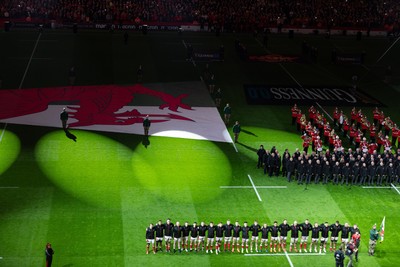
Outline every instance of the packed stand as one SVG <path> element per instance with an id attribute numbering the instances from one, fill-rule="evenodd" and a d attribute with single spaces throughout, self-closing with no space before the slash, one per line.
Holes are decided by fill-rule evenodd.
<path id="1" fill-rule="evenodd" d="M 280 28 L 286 26 L 328 28 L 335 27 L 364 27 L 371 28 L 389 25 L 396 27 L 400 14 L 400 3 L 394 0 L 382 1 L 375 0 L 371 1 L 348 1 L 330 0 L 326 1 L 318 0 L 309 1 L 275 0 L 264 0 L 254 1 L 234 0 L 213 1 L 207 0 L 170 0 L 160 1 L 140 0 L 136 1 L 116 0 L 95 1 L 91 0 L 52 0 L 48 1 L 38 0 L 19 1 L 7 0 L 0 3 L 0 17 L 6 18 L 39 19 L 53 19 L 65 22 L 94 22 L 98 21 L 129 22 L 141 23 L 142 21 L 151 22 L 196 22 L 203 25 L 217 26 L 229 30 L 242 31 L 275 27 Z"/>

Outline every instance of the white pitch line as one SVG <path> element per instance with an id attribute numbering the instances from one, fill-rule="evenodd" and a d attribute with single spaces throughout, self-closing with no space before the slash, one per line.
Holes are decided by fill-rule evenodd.
<path id="1" fill-rule="evenodd" d="M 185 48 L 187 48 L 187 45 L 185 41 L 183 39 L 182 42 Z"/>
<path id="2" fill-rule="evenodd" d="M 280 63 L 279 64 L 279 65 L 291 78 L 299 87 L 303 88 L 302 86 L 289 71 Z"/>
<path id="3" fill-rule="evenodd" d="M 386 186 L 364 186 L 361 188 L 366 189 L 381 189 L 386 188 L 387 189 L 392 187 Z"/>
<path id="4" fill-rule="evenodd" d="M 294 267 L 294 266 L 287 252 L 285 251 L 284 253 L 289 263 L 290 267 Z"/>
<path id="5" fill-rule="evenodd" d="M 400 37 L 398 37 L 394 43 L 386 50 L 383 54 L 376 62 L 376 63 L 380 63 L 379 62 L 389 51 L 400 39 Z"/>
<path id="6" fill-rule="evenodd" d="M 287 251 L 285 255 L 285 253 L 280 253 L 262 254 L 244 254 L 244 256 L 286 256 L 287 253 L 290 257 L 295 256 L 324 256 L 327 254 L 325 253 L 320 253 L 322 254 L 316 253 L 298 253 L 288 254 Z"/>
<path id="7" fill-rule="evenodd" d="M 256 188 L 250 175 L 248 173 L 248 177 L 256 194 L 260 202 L 262 201 L 262 200 L 257 190 L 257 188 Z"/>
<path id="8" fill-rule="evenodd" d="M 33 58 L 33 56 L 35 52 L 39 42 L 40 38 L 42 34 L 43 33 L 39 33 L 38 37 L 36 41 L 35 45 L 30 57 L 24 73 L 21 81 L 19 85 L 18 89 L 21 89 L 24 81 L 26 77 L 27 73 Z M 0 142 L 2 141 L 5 131 L 7 127 L 8 123 L 5 123 L 5 125 L 2 132 L 0 136 Z"/>
<path id="9" fill-rule="evenodd" d="M 254 187 L 252 186 L 220 186 L 220 188 L 227 189 L 249 189 Z M 288 187 L 286 186 L 254 186 L 258 189 L 285 189 Z"/>
<path id="10" fill-rule="evenodd" d="M 19 89 L 21 89 L 24 81 L 26 77 L 27 73 L 33 58 L 33 56 L 37 48 L 39 41 L 41 37 L 42 33 L 39 33 L 39 34 L 34 47 L 30 57 L 26 68 L 20 84 L 19 87 Z"/>
<path id="11" fill-rule="evenodd" d="M 332 122 L 333 120 L 333 119 L 327 111 L 317 102 L 316 101 L 316 105 L 320 108 L 321 108 L 324 113 L 329 117 Z"/>
<path id="12" fill-rule="evenodd" d="M 396 190 L 399 195 L 400 193 L 400 191 L 396 188 L 398 187 L 394 186 L 391 182 L 391 187 Z"/>

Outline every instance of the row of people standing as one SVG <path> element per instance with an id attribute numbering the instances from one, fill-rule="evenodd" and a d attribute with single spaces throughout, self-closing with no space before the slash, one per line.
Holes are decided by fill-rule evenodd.
<path id="1" fill-rule="evenodd" d="M 331 182 L 336 185 L 340 184 L 353 185 L 372 185 L 395 184 L 400 183 L 400 148 L 396 154 L 389 152 L 385 152 L 381 154 L 375 153 L 371 155 L 363 152 L 358 148 L 354 152 L 350 149 L 346 152 L 337 150 L 331 153 L 329 150 L 319 153 L 313 152 L 309 154 L 302 152 L 298 149 L 291 155 L 288 149 L 285 150 L 282 156 L 274 146 L 271 150 L 266 150 L 262 144 L 257 151 L 258 160 L 256 168 L 263 168 L 265 174 L 271 176 L 279 176 L 286 177 L 288 182 L 296 181 L 300 184 L 313 182 L 317 184 L 321 182 L 324 184 Z"/>

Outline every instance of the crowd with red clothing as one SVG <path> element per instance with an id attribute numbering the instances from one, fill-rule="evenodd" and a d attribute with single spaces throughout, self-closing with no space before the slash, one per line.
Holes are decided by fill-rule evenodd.
<path id="1" fill-rule="evenodd" d="M 52 19 L 70 22 L 93 22 L 100 21 L 117 22 L 124 21 L 139 22 L 143 21 L 170 22 L 196 22 L 211 25 L 216 25 L 238 31 L 287 26 L 304 27 L 330 28 L 334 27 L 397 28 L 400 14 L 400 3 L 395 0 L 388 0 L 384 2 L 377 0 L 365 1 L 359 0 L 351 1 L 329 0 L 302 1 L 282 0 L 261 0 L 257 1 L 231 0 L 212 1 L 208 0 L 128 0 L 102 0 L 98 1 L 88 0 L 29 0 L 23 1 L 5 0 L 0 3 L 0 18 Z"/>
<path id="2" fill-rule="evenodd" d="M 384 112 L 380 110 L 376 107 L 373 111 L 373 122 L 371 123 L 361 109 L 357 110 L 354 106 L 348 118 L 337 106 L 334 110 L 332 116 L 333 120 L 332 125 L 328 122 L 322 113 L 321 113 L 312 105 L 308 110 L 308 116 L 301 111 L 295 104 L 291 109 L 292 121 L 293 126 L 296 122 L 297 128 L 302 134 L 304 152 L 307 152 L 311 143 L 313 151 L 321 151 L 322 138 L 331 151 L 336 150 L 343 151 L 342 141 L 338 134 L 342 133 L 343 138 L 349 138 L 350 146 L 354 145 L 355 149 L 360 148 L 362 152 L 371 154 L 376 150 L 380 153 L 382 146 L 385 151 L 390 151 L 400 139 L 400 130 L 396 123 L 393 122 L 389 116 L 385 116 Z"/>

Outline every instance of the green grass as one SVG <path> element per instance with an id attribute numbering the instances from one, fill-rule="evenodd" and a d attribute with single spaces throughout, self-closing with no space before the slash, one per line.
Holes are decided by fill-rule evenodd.
<path id="1" fill-rule="evenodd" d="M 241 121 L 242 130 L 236 152 L 231 144 L 160 137 L 150 137 L 150 144 L 146 149 L 142 144 L 142 137 L 126 134 L 74 131 L 78 138 L 77 144 L 66 138 L 63 132 L 52 128 L 8 125 L 0 145 L 0 187 L 18 187 L 20 188 L 0 188 L 0 267 L 44 266 L 44 244 L 51 241 L 55 250 L 54 266 L 174 266 L 187 264 L 201 266 L 289 266 L 286 257 L 246 257 L 242 255 L 208 255 L 204 253 L 175 255 L 145 255 L 144 231 L 150 222 L 171 218 L 173 222 L 196 221 L 257 221 L 271 224 L 274 220 L 303 221 L 307 218 L 312 222 L 339 221 L 359 224 L 362 235 L 359 266 L 396 266 L 400 259 L 396 249 L 399 244 L 400 236 L 395 230 L 399 221 L 398 204 L 399 196 L 396 191 L 387 189 L 364 189 L 357 187 L 310 185 L 307 190 L 280 177 L 269 178 L 256 168 L 256 150 L 261 143 L 268 149 L 275 145 L 281 153 L 287 148 L 291 151 L 301 146 L 301 139 L 290 123 L 289 106 L 250 106 L 246 103 L 242 86 L 246 83 L 261 83 L 295 85 L 294 81 L 276 64 L 240 62 L 234 51 L 234 40 L 239 37 L 253 54 L 266 52 L 250 34 L 223 35 L 219 38 L 207 33 L 150 33 L 146 36 L 132 32 L 128 46 L 123 45 L 122 33 L 81 31 L 76 36 L 66 30 L 43 33 L 23 84 L 23 88 L 67 85 L 69 66 L 75 66 L 77 70 L 77 84 L 131 84 L 135 82 L 137 65 L 142 64 L 144 68 L 144 83 L 174 82 L 198 80 L 205 63 L 198 63 L 196 68 L 184 60 L 186 53 L 182 43 L 182 39 L 198 48 L 216 48 L 223 44 L 226 49 L 226 60 L 222 63 L 212 63 L 211 67 L 223 92 L 223 102 L 230 102 L 233 108 L 232 119 Z M 361 88 L 386 104 L 385 112 L 398 121 L 400 117 L 398 82 L 400 48 L 395 45 L 379 63 L 375 62 L 392 43 L 383 38 L 365 38 L 358 42 L 351 37 L 333 37 L 328 40 L 320 36 L 297 36 L 291 41 L 284 35 L 272 35 L 270 39 L 268 50 L 279 53 L 299 54 L 303 39 L 318 47 L 320 56 L 317 64 L 283 64 L 302 85 L 350 85 L 353 73 L 359 75 Z M 37 37 L 37 32 L 19 32 L 0 33 L 0 70 L 3 88 L 18 88 Z M 350 52 L 364 50 L 367 54 L 366 68 L 359 66 L 336 66 L 330 64 L 330 52 L 333 46 Z M 384 215 L 387 219 L 385 241 L 378 245 L 375 257 L 368 257 L 368 233 L 373 223 L 380 224 Z M 291 257 L 294 266 L 331 266 L 334 262 L 332 253 L 318 257 Z M 252 189 L 219 189 L 223 185 L 249 185 L 248 173 L 256 185 L 286 185 L 287 189 L 259 189 L 261 203 Z M 394 68 L 393 84 L 383 84 L 384 69 L 390 63 Z M 334 108 L 324 107 L 330 112 Z"/>

